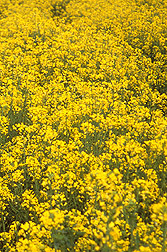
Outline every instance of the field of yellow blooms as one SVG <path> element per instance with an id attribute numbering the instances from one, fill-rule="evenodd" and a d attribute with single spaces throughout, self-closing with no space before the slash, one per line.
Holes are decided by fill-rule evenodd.
<path id="1" fill-rule="evenodd" d="M 0 252 L 7 252 L 124 252 L 167 252 L 167 0 L 0 0 L 0 7 Z"/>

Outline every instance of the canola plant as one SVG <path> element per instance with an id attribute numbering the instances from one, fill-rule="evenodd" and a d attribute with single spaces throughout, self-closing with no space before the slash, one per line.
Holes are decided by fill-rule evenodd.
<path id="1" fill-rule="evenodd" d="M 167 251 L 167 0 L 20 0 L 0 0 L 0 7 L 0 252 L 94 252 L 163 252 Z"/>

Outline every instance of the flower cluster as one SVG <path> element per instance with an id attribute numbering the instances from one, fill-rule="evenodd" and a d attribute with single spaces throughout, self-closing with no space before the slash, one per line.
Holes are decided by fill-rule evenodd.
<path id="1" fill-rule="evenodd" d="M 0 0 L 0 7 L 0 251 L 5 252 L 63 252 L 67 251 L 86 252 L 90 251 L 109 252 L 136 251 L 143 252 L 167 252 L 167 79 L 167 0 L 161 0 L 21 0 Z"/>

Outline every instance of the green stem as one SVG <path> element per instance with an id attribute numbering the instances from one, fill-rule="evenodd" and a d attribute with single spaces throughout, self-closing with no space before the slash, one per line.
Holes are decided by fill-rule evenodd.
<path id="1" fill-rule="evenodd" d="M 166 239 L 167 227 L 167 223 L 165 220 L 164 222 L 163 225 L 164 223 L 163 228 L 163 241 L 162 248 L 162 252 L 165 252 L 166 250 Z"/>
<path id="2" fill-rule="evenodd" d="M 5 226 L 4 217 L 1 211 L 1 215 L 2 227 L 3 232 L 5 232 Z"/>

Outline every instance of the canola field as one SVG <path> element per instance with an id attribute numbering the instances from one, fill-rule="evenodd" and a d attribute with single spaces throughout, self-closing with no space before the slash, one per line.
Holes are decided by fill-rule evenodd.
<path id="1" fill-rule="evenodd" d="M 126 252 L 167 252 L 167 0 L 0 0 L 0 7 L 0 251 L 5 252 Z"/>

